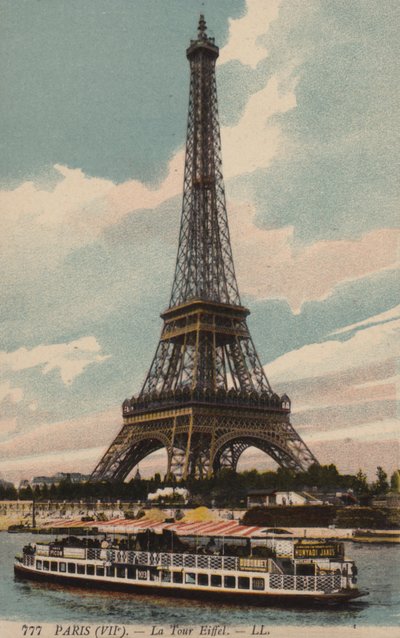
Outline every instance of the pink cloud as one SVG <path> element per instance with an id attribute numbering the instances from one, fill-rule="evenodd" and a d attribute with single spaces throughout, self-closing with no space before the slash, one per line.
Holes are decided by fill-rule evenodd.
<path id="1" fill-rule="evenodd" d="M 20 428 L 15 435 L 0 443 L 0 453 L 3 459 L 8 459 L 34 456 L 38 454 L 71 453 L 76 454 L 82 449 L 92 448 L 94 443 L 98 446 L 104 446 L 104 451 L 120 429 L 122 421 L 118 405 L 114 409 L 60 422 L 41 424 L 31 427 L 27 430 Z"/>
<path id="2" fill-rule="evenodd" d="M 365 277 L 377 272 L 395 268 L 398 264 L 398 251 L 400 231 L 396 229 L 376 229 L 354 240 L 327 240 L 308 245 L 295 244 L 293 227 L 264 230 L 255 225 L 253 204 L 234 202 L 231 206 L 231 231 L 240 290 L 259 299 L 286 298 L 294 313 L 300 313 L 302 305 L 305 301 L 326 299 L 339 284 Z"/>

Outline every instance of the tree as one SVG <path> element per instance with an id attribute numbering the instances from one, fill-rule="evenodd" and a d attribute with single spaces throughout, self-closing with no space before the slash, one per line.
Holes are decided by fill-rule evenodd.
<path id="1" fill-rule="evenodd" d="M 374 494 L 378 495 L 387 493 L 389 489 L 389 484 L 387 480 L 388 476 L 381 466 L 377 466 L 376 475 L 377 479 L 373 486 L 373 490 Z"/>
<path id="2" fill-rule="evenodd" d="M 30 485 L 27 485 L 27 487 L 19 489 L 19 498 L 22 500 L 32 500 L 33 498 L 33 493 L 32 489 Z"/>
<path id="3" fill-rule="evenodd" d="M 367 477 L 365 473 L 364 474 L 360 468 L 354 479 L 354 489 L 357 494 L 368 494 L 369 490 L 369 487 L 367 481 Z"/>
<path id="4" fill-rule="evenodd" d="M 277 478 L 276 485 L 277 489 L 286 490 L 296 489 L 297 483 L 295 474 L 292 469 L 289 468 L 279 467 L 276 474 Z"/>
<path id="5" fill-rule="evenodd" d="M 400 493 L 400 470 L 397 470 L 392 474 L 390 482 L 391 488 L 393 492 Z"/>
<path id="6" fill-rule="evenodd" d="M 69 476 L 66 476 L 68 477 L 62 479 L 59 484 L 58 487 L 58 495 L 61 501 L 62 500 L 68 500 L 72 498 L 73 496 L 73 486 L 71 480 Z"/>
<path id="7" fill-rule="evenodd" d="M 155 473 L 154 478 L 154 483 L 158 485 L 160 485 L 162 481 L 161 482 L 161 477 L 160 473 L 156 472 L 158 473 Z"/>

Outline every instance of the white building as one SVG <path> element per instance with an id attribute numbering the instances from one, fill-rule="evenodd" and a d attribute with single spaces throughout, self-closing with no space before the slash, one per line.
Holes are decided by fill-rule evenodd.
<path id="1" fill-rule="evenodd" d="M 269 489 L 249 490 L 247 497 L 247 508 L 264 506 L 262 507 L 273 506 L 284 506 L 291 505 L 295 506 L 308 505 L 319 505 L 323 502 L 310 494 L 305 492 L 288 491 L 284 491 Z"/>

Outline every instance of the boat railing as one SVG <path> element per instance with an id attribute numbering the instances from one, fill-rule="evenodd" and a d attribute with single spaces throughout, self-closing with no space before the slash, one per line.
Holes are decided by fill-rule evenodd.
<path id="1" fill-rule="evenodd" d="M 270 589 L 275 590 L 317 591 L 323 591 L 326 593 L 330 593 L 338 590 L 343 586 L 342 582 L 342 578 L 340 574 L 327 574 L 315 576 L 285 575 L 287 574 L 270 574 L 269 579 Z"/>
<path id="2" fill-rule="evenodd" d="M 38 544 L 36 548 L 36 554 L 39 556 L 59 557 L 81 560 L 97 560 L 105 562 L 136 565 L 168 567 L 194 568 L 214 570 L 235 570 L 239 569 L 239 558 L 232 556 L 222 556 L 195 554 L 154 552 L 112 549 L 88 548 L 73 548 L 68 546 L 51 548 L 51 546 Z"/>
<path id="3" fill-rule="evenodd" d="M 35 553 L 39 556 L 43 556 L 82 560 L 90 560 L 124 564 L 178 568 L 193 568 L 209 570 L 235 570 L 268 572 L 281 574 L 284 572 L 273 559 L 269 558 L 225 556 L 217 555 L 164 552 L 156 552 L 118 549 L 112 548 L 105 549 L 99 548 L 88 548 L 42 544 L 37 544 Z"/>
<path id="4" fill-rule="evenodd" d="M 235 570 L 239 569 L 239 558 L 232 556 L 222 556 L 195 554 L 155 552 L 120 550 L 108 550 L 105 559 L 111 562 L 138 565 L 185 568 L 194 568 L 212 570 Z M 99 553 L 96 558 L 104 558 L 104 554 Z M 88 558 L 90 558 L 91 551 L 89 548 L 88 553 Z"/>

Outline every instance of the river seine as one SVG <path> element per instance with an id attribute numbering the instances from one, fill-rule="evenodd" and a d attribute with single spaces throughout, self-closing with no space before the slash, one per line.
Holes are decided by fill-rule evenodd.
<path id="1" fill-rule="evenodd" d="M 1 568 L 0 591 L 0 619 L 25 622 L 60 623 L 111 623 L 148 625 L 153 624 L 165 625 L 177 623 L 191 625 L 195 624 L 218 623 L 229 625 L 248 625 L 252 624 L 312 626 L 317 625 L 363 625 L 398 626 L 400 621 L 400 546 L 346 544 L 346 554 L 356 561 L 359 571 L 359 588 L 370 590 L 370 595 L 343 608 L 315 609 L 280 607 L 249 607 L 201 601 L 197 602 L 152 596 L 67 588 L 13 579 L 13 555 L 20 551 L 25 543 L 38 541 L 40 537 L 27 534 L 9 534 L 5 532 L 0 534 L 0 562 Z"/>

